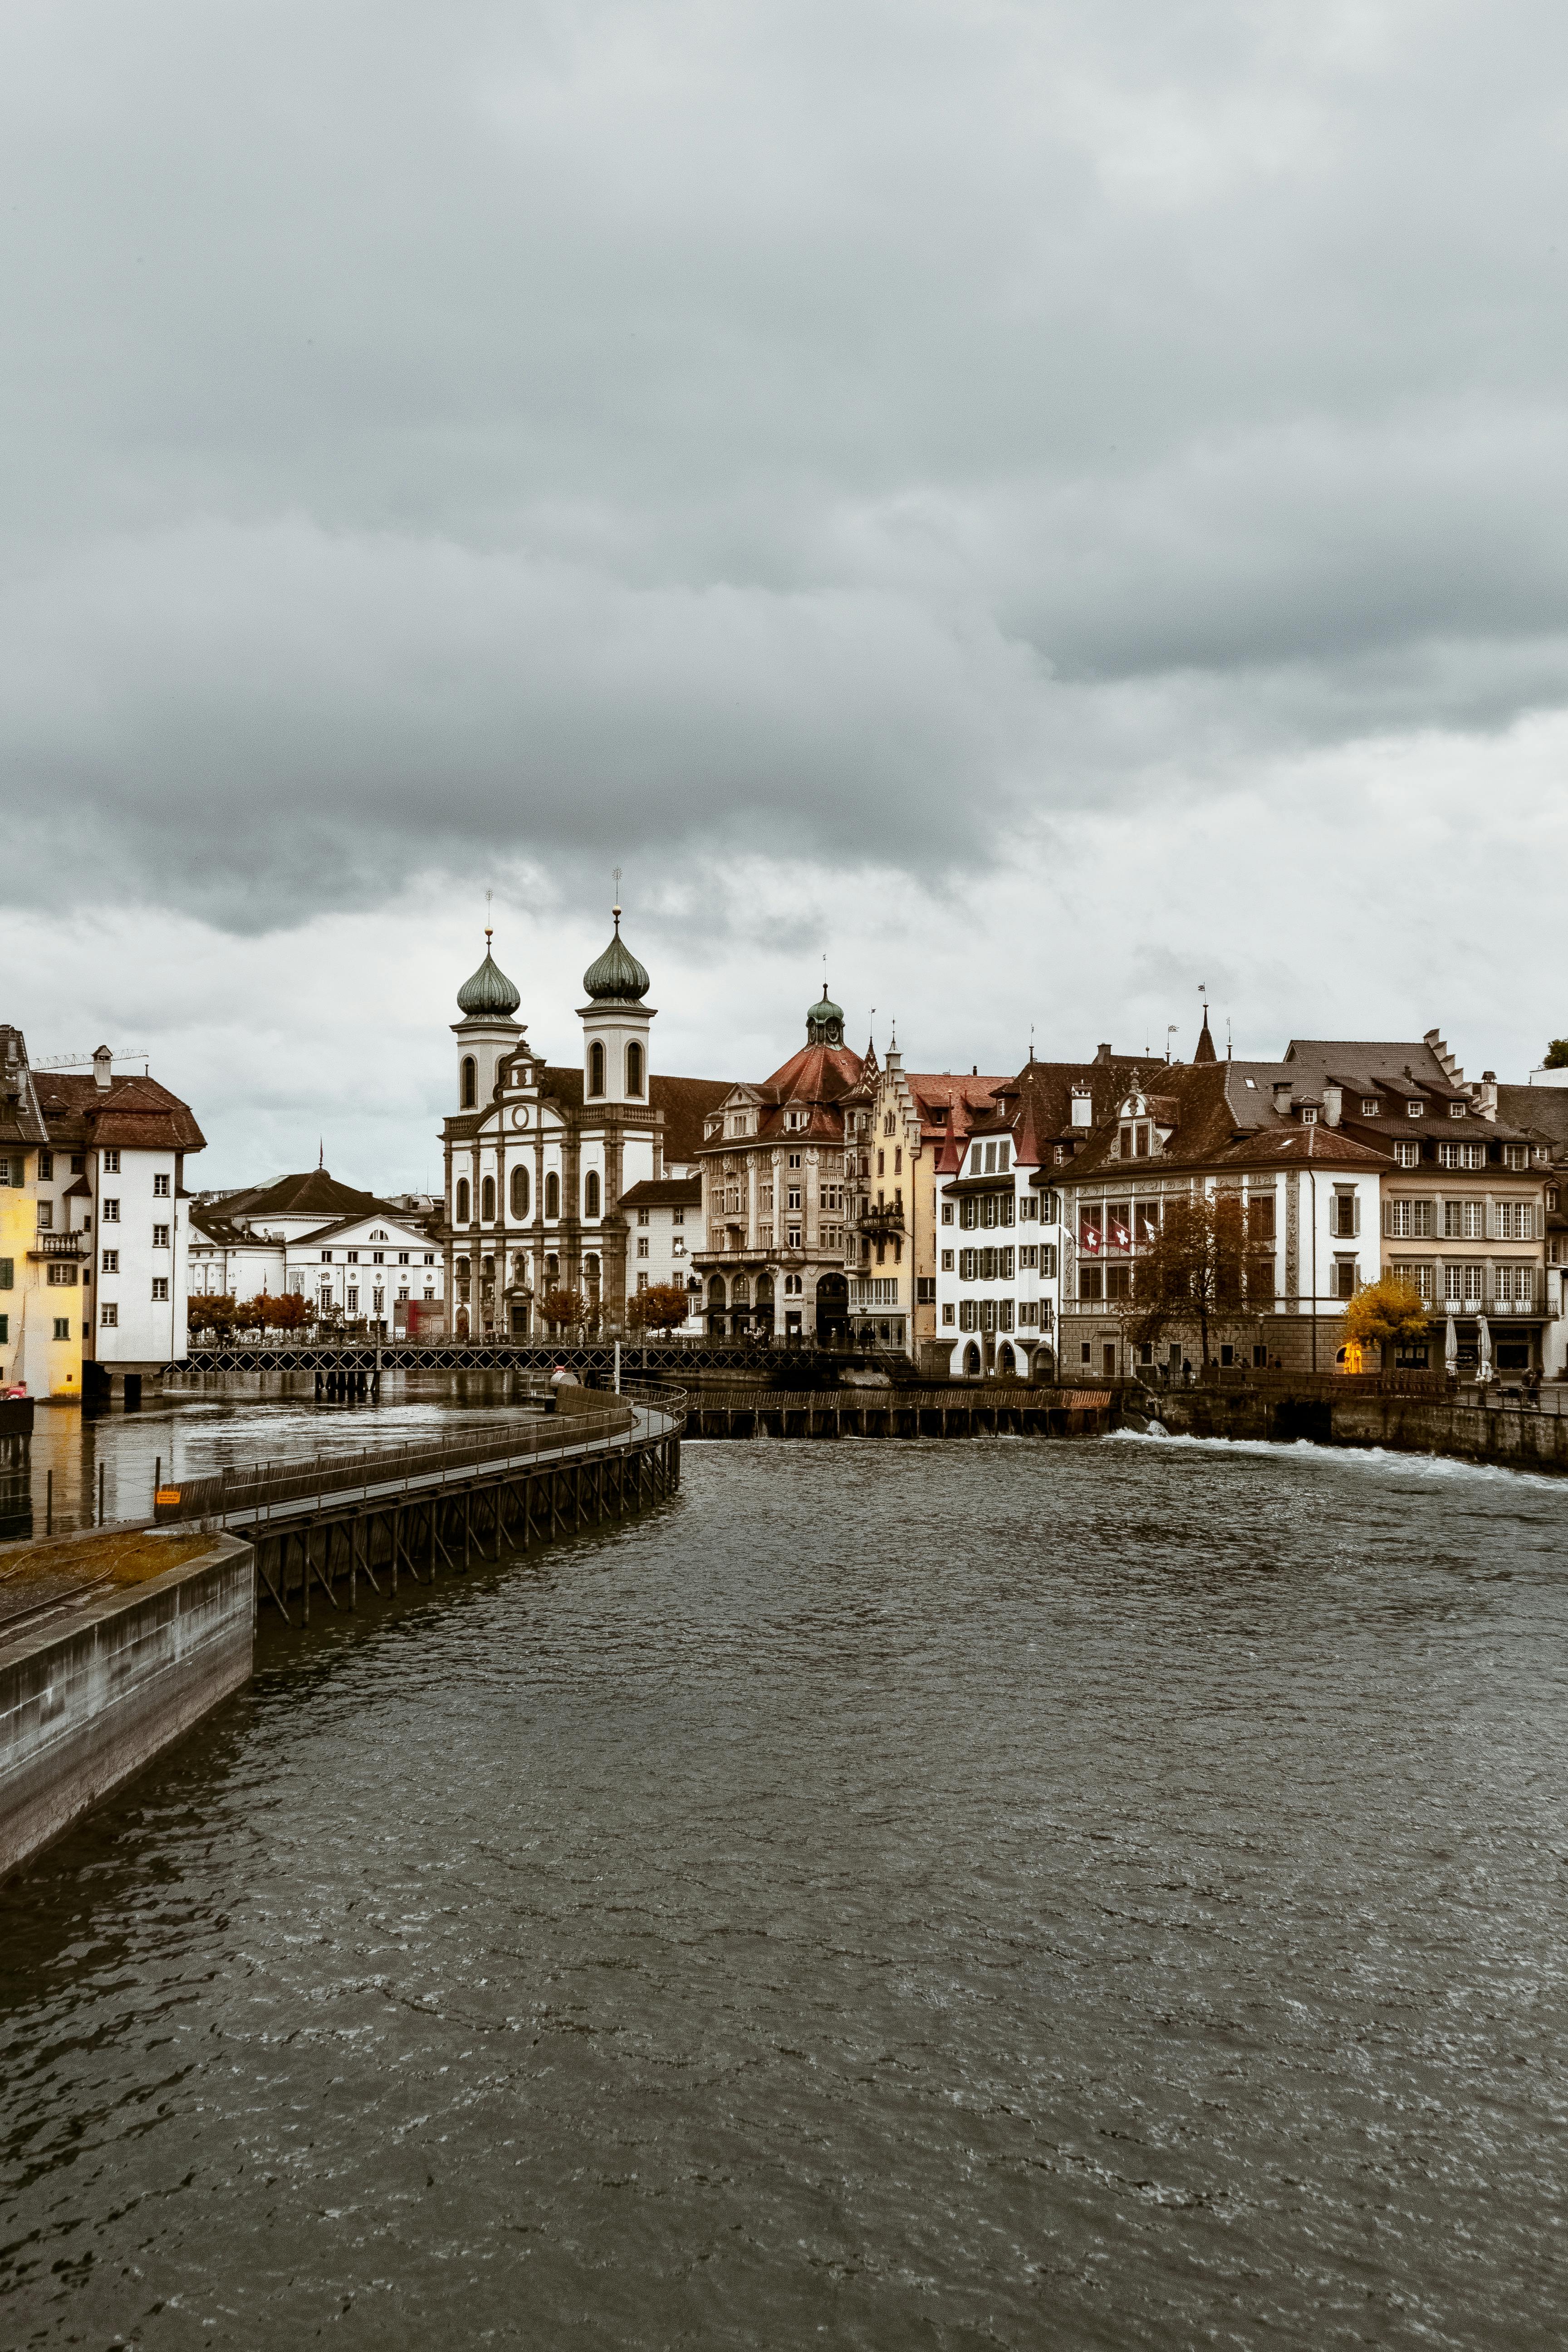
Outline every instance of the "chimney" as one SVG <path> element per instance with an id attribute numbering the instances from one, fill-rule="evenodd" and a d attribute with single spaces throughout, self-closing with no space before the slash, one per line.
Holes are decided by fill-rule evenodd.
<path id="1" fill-rule="evenodd" d="M 1095 1059 L 1098 1064 L 1109 1064 L 1113 1056 L 1113 1050 L 1110 1043 L 1103 1042 L 1099 1045 Z"/>
<path id="2" fill-rule="evenodd" d="M 106 1045 L 100 1045 L 92 1056 L 94 1080 L 96 1087 L 101 1091 L 108 1091 L 111 1084 L 112 1066 L 112 1053 Z"/>
<path id="3" fill-rule="evenodd" d="M 1483 1071 L 1481 1082 L 1473 1090 L 1477 1115 L 1495 1123 L 1498 1114 L 1498 1086 L 1495 1070 Z"/>
<path id="4" fill-rule="evenodd" d="M 1325 1084 L 1323 1091 L 1323 1112 L 1325 1124 L 1331 1129 L 1337 1129 L 1341 1123 L 1342 1112 L 1342 1089 L 1340 1085 L 1331 1082 Z"/>
<path id="5" fill-rule="evenodd" d="M 1287 1117 L 1290 1114 L 1293 1105 L 1293 1093 L 1291 1082 L 1288 1079 L 1274 1082 L 1273 1088 L 1274 1108 L 1279 1116 Z"/>

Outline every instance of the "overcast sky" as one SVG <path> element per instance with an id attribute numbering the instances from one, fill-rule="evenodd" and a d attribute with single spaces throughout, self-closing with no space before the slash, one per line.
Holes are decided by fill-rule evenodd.
<path id="1" fill-rule="evenodd" d="M 1568 21 L 1560 5 L 1136 0 L 516 5 L 15 0 L 0 16 L 0 396 L 5 488 L 0 663 L 7 882 L 4 1002 L 37 1056 L 139 1048 L 198 1111 L 211 1144 L 191 1181 L 244 1181 L 314 1161 L 384 1189 L 433 1181 L 452 1083 L 452 994 L 481 953 L 485 889 L 534 1041 L 574 1059 L 582 968 L 603 943 L 617 864 L 631 942 L 653 971 L 657 1066 L 760 1076 L 794 1048 L 826 955 L 855 1039 L 892 1018 L 913 1066 L 1012 1069 L 1026 1055 L 1194 1045 L 1200 981 L 1247 1054 L 1276 1053 L 1291 1034 L 1447 1034 L 1468 1068 L 1521 1076 L 1568 1020 L 1560 909 L 1568 856 L 1568 436 L 1564 436 Z"/>

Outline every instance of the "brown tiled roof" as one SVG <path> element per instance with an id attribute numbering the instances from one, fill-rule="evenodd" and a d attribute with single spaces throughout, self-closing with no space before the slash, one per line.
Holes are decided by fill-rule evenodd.
<path id="1" fill-rule="evenodd" d="M 851 1048 L 808 1045 L 802 1047 L 763 1083 L 763 1093 L 772 1092 L 777 1101 L 838 1102 L 855 1087 L 861 1076 L 865 1062 Z"/>
<path id="2" fill-rule="evenodd" d="M 695 1159 L 703 1142 L 703 1122 L 731 1090 L 733 1081 L 667 1076 L 656 1073 L 650 1079 L 651 1105 L 664 1113 L 663 1150 L 666 1160 L 689 1162 Z"/>
<path id="3" fill-rule="evenodd" d="M 1513 1132 L 1550 1143 L 1558 1150 L 1568 1150 L 1568 1089 L 1503 1082 L 1497 1087 L 1500 1122 L 1505 1118 Z"/>
<path id="4" fill-rule="evenodd" d="M 0 1088 L 0 1143 L 41 1144 L 47 1140 L 47 1130 L 37 1097 L 35 1081 L 27 1064 L 25 1040 L 21 1032 L 9 1024 L 0 1024 L 0 1068 L 5 1079 Z"/>
<path id="5" fill-rule="evenodd" d="M 1388 1155 L 1320 1122 L 1310 1125 L 1275 1114 L 1269 1095 L 1246 1106 L 1245 1126 L 1238 1118 L 1232 1090 L 1235 1065 L 1160 1066 L 1161 1095 L 1149 1099 L 1158 1107 L 1158 1124 L 1173 1126 L 1174 1132 L 1158 1158 L 1134 1163 L 1141 1176 L 1175 1168 L 1276 1165 L 1294 1163 L 1384 1168 L 1390 1164 Z M 1074 1166 L 1075 1177 L 1103 1175 L 1106 1181 L 1128 1181 L 1129 1164 L 1117 1155 L 1118 1134 L 1114 1118 L 1108 1118 Z"/>
<path id="6" fill-rule="evenodd" d="M 622 1208 L 684 1208 L 700 1206 L 701 1199 L 701 1182 L 699 1177 L 687 1179 L 643 1180 L 621 1194 L 618 1205 Z"/>
<path id="7" fill-rule="evenodd" d="M 212 1221 L 230 1224 L 264 1223 L 269 1216 L 312 1216 L 324 1222 L 377 1214 L 407 1223 L 407 1215 L 374 1195 L 342 1183 L 322 1168 L 285 1176 L 267 1186 L 230 1193 L 193 1211 L 193 1220 L 205 1230 Z"/>
<path id="8" fill-rule="evenodd" d="M 1281 1119 L 1278 1125 L 1266 1127 L 1235 1143 L 1216 1157 L 1219 1165 L 1271 1165 L 1307 1162 L 1384 1171 L 1391 1167 L 1388 1154 L 1368 1148 L 1342 1130 L 1320 1123 L 1306 1125 Z"/>
<path id="9" fill-rule="evenodd" d="M 48 1124 L 51 1141 L 67 1148 L 123 1148 L 192 1152 L 205 1149 L 205 1139 L 188 1106 L 158 1082 L 140 1076 L 112 1076 L 107 1088 L 100 1087 L 95 1076 L 44 1070 L 34 1074 L 40 1107 Z"/>

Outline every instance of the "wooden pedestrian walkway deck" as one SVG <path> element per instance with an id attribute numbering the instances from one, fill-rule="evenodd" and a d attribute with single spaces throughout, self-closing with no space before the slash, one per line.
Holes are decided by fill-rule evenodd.
<path id="1" fill-rule="evenodd" d="M 688 1400 L 678 1389 L 580 1397 L 581 1409 L 525 1422 L 516 1415 L 440 1442 L 234 1468 L 160 1489 L 155 1512 L 160 1524 L 187 1523 L 247 1537 L 256 1549 L 258 1606 L 269 1601 L 289 1624 L 310 1622 L 312 1594 L 334 1609 L 356 1607 L 361 1577 L 376 1593 L 397 1589 L 400 1574 L 431 1584 L 438 1573 L 458 1571 L 647 1507 L 673 1493 L 679 1480 L 679 1449 Z"/>

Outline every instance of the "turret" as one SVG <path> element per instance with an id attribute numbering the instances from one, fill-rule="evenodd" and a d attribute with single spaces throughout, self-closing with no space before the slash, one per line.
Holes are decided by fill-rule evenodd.
<path id="1" fill-rule="evenodd" d="M 622 908 L 613 907 L 614 933 L 605 950 L 583 976 L 587 1003 L 578 1009 L 584 1028 L 584 1089 L 585 1108 L 597 1104 L 647 1106 L 649 1091 L 649 1030 L 656 1010 L 642 1002 L 651 983 L 647 971 L 628 949 L 618 932 Z"/>
<path id="2" fill-rule="evenodd" d="M 806 1024 L 807 1045 L 835 1047 L 842 1045 L 844 1040 L 844 1017 L 841 1008 L 831 1000 L 825 982 L 821 999 L 807 1009 Z"/>
<path id="3" fill-rule="evenodd" d="M 451 1026 L 458 1040 L 458 1097 L 459 1111 L 481 1109 L 491 1102 L 499 1064 L 523 1040 L 523 1027 L 513 1017 L 521 1002 L 519 990 L 494 962 L 490 950 L 491 930 L 487 927 L 484 961 L 457 993 L 462 1019 Z"/>

